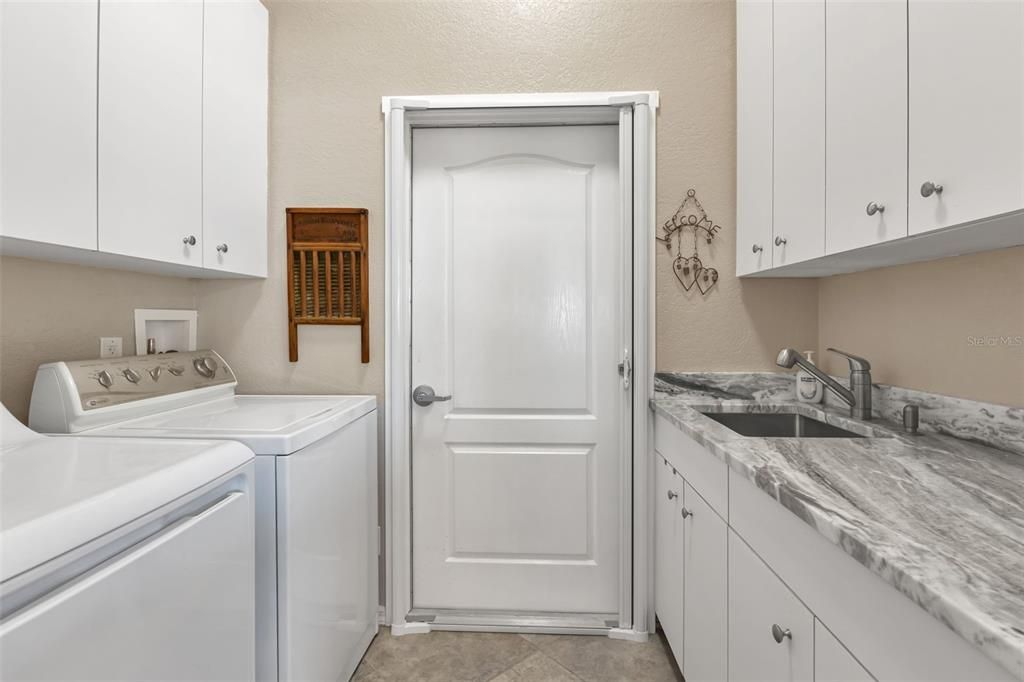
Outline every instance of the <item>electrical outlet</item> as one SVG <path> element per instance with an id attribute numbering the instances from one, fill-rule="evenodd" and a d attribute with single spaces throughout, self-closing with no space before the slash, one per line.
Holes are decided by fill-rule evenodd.
<path id="1" fill-rule="evenodd" d="M 123 337 L 100 337 L 100 358 L 122 357 L 123 353 Z"/>

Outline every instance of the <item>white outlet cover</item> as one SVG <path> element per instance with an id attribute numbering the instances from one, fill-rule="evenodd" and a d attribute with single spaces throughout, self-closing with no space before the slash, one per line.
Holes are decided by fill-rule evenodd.
<path id="1" fill-rule="evenodd" d="M 100 342 L 100 358 L 121 357 L 123 354 L 123 337 L 101 337 Z"/>

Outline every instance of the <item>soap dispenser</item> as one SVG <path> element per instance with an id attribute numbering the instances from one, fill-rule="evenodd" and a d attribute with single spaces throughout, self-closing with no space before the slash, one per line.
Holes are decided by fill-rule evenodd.
<path id="1" fill-rule="evenodd" d="M 823 397 L 824 387 L 822 383 L 816 379 L 813 375 L 801 368 L 796 374 L 796 393 L 799 401 L 809 403 L 820 403 Z M 813 359 L 814 351 L 808 350 L 803 352 L 809 363 L 815 364 Z"/>

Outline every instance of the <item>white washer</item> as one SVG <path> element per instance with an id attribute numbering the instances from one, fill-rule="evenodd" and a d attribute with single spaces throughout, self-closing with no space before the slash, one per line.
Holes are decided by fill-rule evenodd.
<path id="1" fill-rule="evenodd" d="M 40 431 L 95 436 L 228 439 L 241 442 L 256 453 L 256 675 L 258 680 L 338 680 L 350 677 L 377 630 L 379 531 L 377 521 L 377 433 L 376 402 L 374 396 L 236 396 L 236 379 L 230 368 L 213 350 L 184 353 L 47 364 L 39 368 L 32 396 L 30 425 Z"/>
<path id="2" fill-rule="evenodd" d="M 232 442 L 106 438 L 46 437 L 28 430 L 3 409 L 0 421 L 0 680 L 250 680 L 254 672 L 254 561 L 253 452 Z"/>

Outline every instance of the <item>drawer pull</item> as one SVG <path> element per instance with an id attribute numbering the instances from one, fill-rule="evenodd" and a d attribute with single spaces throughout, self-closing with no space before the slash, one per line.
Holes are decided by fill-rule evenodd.
<path id="1" fill-rule="evenodd" d="M 773 624 L 771 630 L 772 635 L 775 641 L 780 644 L 786 639 L 792 639 L 792 634 L 790 629 L 784 629 L 777 624 Z"/>
<path id="2" fill-rule="evenodd" d="M 693 512 L 683 507 L 681 510 L 681 514 L 684 519 L 693 516 Z"/>
<path id="3" fill-rule="evenodd" d="M 667 496 L 669 500 L 672 500 L 678 498 L 678 494 L 677 492 L 672 490 L 668 490 L 667 492 Z"/>

